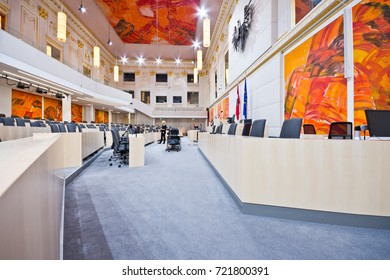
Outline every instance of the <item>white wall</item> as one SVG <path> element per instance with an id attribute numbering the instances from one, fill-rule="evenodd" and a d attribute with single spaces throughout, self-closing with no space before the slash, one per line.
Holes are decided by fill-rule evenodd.
<path id="1" fill-rule="evenodd" d="M 9 117 L 10 115 L 11 117 L 11 112 L 12 94 L 12 90 L 10 87 L 6 87 L 0 86 L 0 113 L 2 113 Z"/>
<path id="2" fill-rule="evenodd" d="M 244 16 L 244 6 L 248 4 L 249 0 L 244 1 L 239 1 L 236 6 L 229 24 L 229 34 L 228 38 L 229 46 L 229 77 L 230 81 L 234 81 L 240 75 L 258 58 L 271 46 L 277 36 L 277 23 L 276 18 L 278 6 L 277 1 L 265 0 L 258 0 L 252 1 L 254 8 L 251 26 L 249 31 L 249 35 L 247 39 L 244 52 L 234 50 L 232 44 L 233 32 L 238 20 L 243 24 Z"/>

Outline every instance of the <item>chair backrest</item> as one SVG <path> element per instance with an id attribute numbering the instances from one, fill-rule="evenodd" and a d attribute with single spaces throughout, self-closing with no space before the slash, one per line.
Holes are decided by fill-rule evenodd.
<path id="1" fill-rule="evenodd" d="M 95 125 L 91 124 L 87 124 L 87 126 L 86 124 L 87 128 L 96 128 Z"/>
<path id="2" fill-rule="evenodd" d="M 216 129 L 215 133 L 218 134 L 222 134 L 223 124 L 220 124 Z"/>
<path id="3" fill-rule="evenodd" d="M 58 123 L 59 132 L 67 132 L 65 128 L 65 125 L 62 123 Z"/>
<path id="4" fill-rule="evenodd" d="M 266 120 L 264 119 L 258 119 L 260 120 L 255 120 L 252 124 L 250 131 L 249 136 L 258 137 L 264 137 L 265 126 Z"/>
<path id="5" fill-rule="evenodd" d="M 300 137 L 301 128 L 302 124 L 302 118 L 290 118 L 292 119 L 285 120 L 283 123 L 280 135 L 279 139 L 280 138 L 295 138 L 299 139 Z"/>
<path id="6" fill-rule="evenodd" d="M 229 135 L 235 135 L 236 130 L 237 126 L 237 124 L 235 123 L 231 123 L 229 129 L 227 133 Z"/>
<path id="7" fill-rule="evenodd" d="M 15 126 L 14 119 L 13 117 L 5 117 L 4 116 L 3 121 L 4 126 Z"/>
<path id="8" fill-rule="evenodd" d="M 105 129 L 105 127 L 103 126 L 99 126 L 99 131 L 104 131 Z"/>
<path id="9" fill-rule="evenodd" d="M 30 123 L 30 127 L 40 127 L 40 126 L 39 122 L 35 121 L 31 121 Z"/>
<path id="10" fill-rule="evenodd" d="M 315 128 L 313 124 L 303 124 L 303 128 L 304 134 L 316 134 L 316 132 Z"/>
<path id="11" fill-rule="evenodd" d="M 85 125 L 82 123 L 80 123 L 79 126 L 79 128 L 85 128 Z"/>
<path id="12" fill-rule="evenodd" d="M 25 121 L 24 120 L 20 118 L 16 118 L 15 121 L 16 119 L 16 125 L 19 126 L 25 126 Z"/>
<path id="13" fill-rule="evenodd" d="M 175 136 L 179 135 L 179 130 L 176 128 L 171 128 L 170 131 L 170 135 L 172 136 L 176 135 Z"/>
<path id="14" fill-rule="evenodd" d="M 60 132 L 57 124 L 51 123 L 50 125 L 51 131 L 52 133 L 56 133 Z"/>
<path id="15" fill-rule="evenodd" d="M 76 132 L 76 124 L 72 123 L 66 123 L 66 125 L 68 132 Z"/>
<path id="16" fill-rule="evenodd" d="M 251 123 L 247 123 L 245 124 L 244 124 L 242 132 L 242 136 L 249 136 L 252 124 Z"/>
<path id="17" fill-rule="evenodd" d="M 116 153 L 119 149 L 119 142 L 120 140 L 119 135 L 119 131 L 117 129 L 113 129 L 111 130 L 113 141 L 112 149 L 113 148 Z"/>
<path id="18" fill-rule="evenodd" d="M 6 115 L 2 113 L 0 113 L 0 119 L 2 117 L 6 117 Z"/>
<path id="19" fill-rule="evenodd" d="M 353 126 L 352 122 L 335 122 L 331 123 L 329 132 L 328 139 L 353 139 L 353 134 L 352 136 L 353 130 Z"/>
<path id="20" fill-rule="evenodd" d="M 46 127 L 46 124 L 42 121 L 38 121 L 39 127 Z"/>

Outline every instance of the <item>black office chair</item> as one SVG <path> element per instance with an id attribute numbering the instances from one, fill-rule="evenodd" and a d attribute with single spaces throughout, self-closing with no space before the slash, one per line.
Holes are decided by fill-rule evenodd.
<path id="1" fill-rule="evenodd" d="M 40 127 L 40 126 L 39 122 L 35 121 L 31 121 L 33 122 L 30 122 L 30 127 Z"/>
<path id="2" fill-rule="evenodd" d="M 127 141 L 127 143 L 121 142 L 119 137 L 119 133 L 116 133 L 117 129 L 113 129 L 111 130 L 113 141 L 113 147 L 112 145 L 113 150 L 113 154 L 110 158 L 109 161 L 116 161 L 116 159 L 119 159 L 120 161 L 118 165 L 119 169 L 120 168 L 122 164 L 127 162 L 127 157 L 129 149 L 129 145 Z M 108 165 L 112 166 L 114 162 L 112 162 Z"/>
<path id="3" fill-rule="evenodd" d="M 304 134 L 316 134 L 316 132 L 315 128 L 313 124 L 303 124 L 303 128 Z"/>
<path id="4" fill-rule="evenodd" d="M 353 126 L 352 122 L 335 122 L 331 123 L 329 132 L 328 137 L 328 139 L 353 139 Z"/>
<path id="5" fill-rule="evenodd" d="M 281 132 L 279 137 L 270 136 L 269 138 L 282 138 L 295 139 L 299 139 L 300 137 L 301 128 L 302 124 L 302 118 L 290 118 L 292 119 L 285 120 L 282 125 Z"/>
<path id="6" fill-rule="evenodd" d="M 64 124 L 62 123 L 58 123 L 59 132 L 67 132 Z"/>
<path id="7" fill-rule="evenodd" d="M 217 127 L 216 132 L 216 134 L 222 134 L 223 126 L 223 124 L 221 124 Z"/>
<path id="8" fill-rule="evenodd" d="M 16 122 L 16 125 L 19 126 L 25 126 L 25 121 L 23 119 L 19 118 L 15 118 Z"/>
<path id="9" fill-rule="evenodd" d="M 237 125 L 236 123 L 231 123 L 229 129 L 227 133 L 229 135 L 235 135 L 236 131 Z"/>
<path id="10" fill-rule="evenodd" d="M 181 145 L 180 141 L 179 130 L 176 128 L 171 128 L 169 131 L 167 142 L 167 147 L 166 151 L 171 152 L 169 151 L 174 151 L 174 150 L 178 152 L 181 150 Z"/>
<path id="11" fill-rule="evenodd" d="M 299 139 L 300 137 L 302 122 L 302 118 L 291 118 L 293 119 L 285 120 L 283 123 L 280 135 L 279 139 L 280 138 L 294 138 Z"/>
<path id="12" fill-rule="evenodd" d="M 5 117 L 4 116 L 3 121 L 4 126 L 15 126 L 14 118 L 12 117 Z"/>
<path id="13" fill-rule="evenodd" d="M 251 123 L 248 123 L 244 124 L 244 126 L 242 132 L 242 136 L 249 136 L 252 124 Z"/>
<path id="14" fill-rule="evenodd" d="M 51 132 L 54 133 L 59 133 L 60 132 L 57 124 L 53 123 L 49 124 L 49 125 L 51 129 Z"/>
<path id="15" fill-rule="evenodd" d="M 250 131 L 249 136 L 258 137 L 264 137 L 265 126 L 266 120 L 264 119 L 258 119 L 260 120 L 255 120 L 252 124 L 251 130 Z"/>
<path id="16" fill-rule="evenodd" d="M 76 131 L 76 126 L 77 128 L 76 124 L 72 123 L 66 123 L 66 127 L 68 132 L 75 133 Z"/>

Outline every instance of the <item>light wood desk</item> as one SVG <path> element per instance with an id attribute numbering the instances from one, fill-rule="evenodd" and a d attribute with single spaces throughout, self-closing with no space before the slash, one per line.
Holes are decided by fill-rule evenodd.
<path id="1" fill-rule="evenodd" d="M 143 135 L 144 134 L 137 134 L 137 136 L 133 135 L 129 135 L 129 168 L 132 167 L 144 166 L 145 158 L 145 139 Z"/>
<path id="2" fill-rule="evenodd" d="M 340 213 L 377 216 L 390 218 L 390 141 L 321 140 L 311 139 L 276 139 L 199 133 L 199 148 L 208 160 L 225 181 L 240 201 L 244 205 L 263 205 Z"/>
<path id="3" fill-rule="evenodd" d="M 60 235 L 62 211 L 63 189 L 63 179 L 58 176 L 62 166 L 62 153 L 60 136 L 55 134 L 39 134 L 33 137 L 24 138 L 0 143 L 0 248 L 0 259 L 60 259 Z"/>
<path id="4" fill-rule="evenodd" d="M 188 133 L 188 139 L 190 144 L 192 145 L 196 140 L 197 143 L 198 139 L 198 134 L 199 130 L 190 130 L 186 133 Z"/>

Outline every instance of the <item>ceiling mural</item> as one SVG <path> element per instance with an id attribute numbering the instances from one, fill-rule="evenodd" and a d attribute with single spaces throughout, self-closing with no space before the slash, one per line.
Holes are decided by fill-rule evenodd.
<path id="1" fill-rule="evenodd" d="M 124 43 L 145 44 L 159 44 L 163 45 L 167 44 L 176 45 L 192 45 L 195 38 L 196 27 L 198 19 L 196 15 L 200 0 L 105 0 L 97 0 L 96 2 Z"/>

